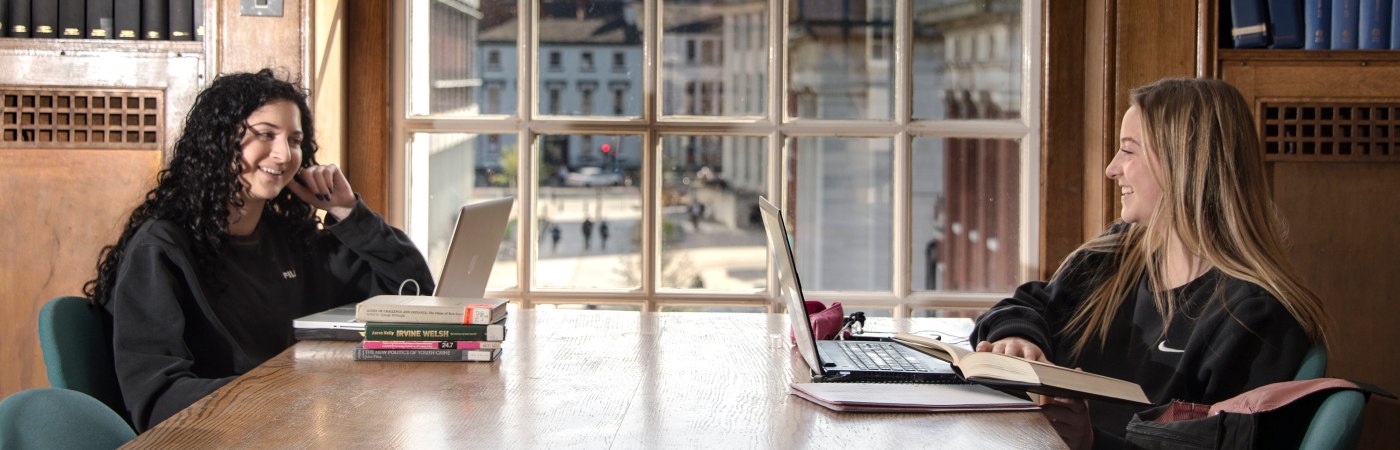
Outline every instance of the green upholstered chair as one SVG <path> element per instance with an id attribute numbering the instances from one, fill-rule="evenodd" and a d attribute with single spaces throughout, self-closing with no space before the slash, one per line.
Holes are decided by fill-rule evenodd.
<path id="1" fill-rule="evenodd" d="M 1330 394 L 1319 406 L 1313 417 L 1299 446 L 1300 449 L 1316 450 L 1331 449 L 1352 449 L 1356 447 L 1363 420 L 1366 396 L 1358 391 L 1337 391 Z M 1294 380 L 1305 380 L 1325 377 L 1327 362 L 1327 352 L 1324 345 L 1316 345 L 1306 354 Z"/>
<path id="2" fill-rule="evenodd" d="M 1348 449 L 1356 448 L 1363 421 L 1366 396 L 1359 391 L 1345 390 L 1331 393 L 1319 406 L 1299 446 L 1299 450 Z"/>
<path id="3" fill-rule="evenodd" d="M 40 310 L 38 331 L 48 378 L 52 387 L 75 390 L 97 399 L 130 423 L 116 376 L 110 337 L 109 326 L 104 319 L 106 312 L 100 307 L 81 297 L 66 296 L 52 299 Z"/>
<path id="4" fill-rule="evenodd" d="M 1295 380 L 1306 380 L 1324 377 L 1326 371 L 1327 361 L 1327 351 L 1324 345 L 1318 344 L 1311 348 L 1305 357 L 1294 379 Z"/>
<path id="5" fill-rule="evenodd" d="M 53 388 L 38 388 L 18 392 L 0 401 L 0 449 L 112 449 L 120 446 L 137 436 L 123 418 L 100 401 L 78 391 Z"/>

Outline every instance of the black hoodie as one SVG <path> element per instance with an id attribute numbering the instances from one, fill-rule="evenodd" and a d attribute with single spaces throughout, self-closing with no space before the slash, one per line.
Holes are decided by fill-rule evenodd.
<path id="1" fill-rule="evenodd" d="M 384 293 L 396 293 L 400 282 L 411 277 L 430 292 L 434 283 L 424 258 L 404 233 L 386 224 L 383 219 L 360 202 L 343 222 L 330 221 L 312 240 L 310 251 L 295 250 L 306 247 L 273 220 L 265 216 L 252 236 L 230 238 L 220 249 L 221 270 L 217 280 L 201 280 L 199 268 L 194 266 L 193 240 L 188 230 L 171 221 L 155 220 L 144 223 L 129 243 L 105 308 L 112 315 L 113 345 L 117 376 L 124 400 L 138 431 L 149 429 L 293 344 L 291 321 L 295 318 Z"/>
<path id="2" fill-rule="evenodd" d="M 1139 383 L 1150 400 L 1158 405 L 1177 400 L 1208 404 L 1224 400 L 1259 386 L 1292 379 L 1312 343 L 1299 323 L 1274 296 L 1255 284 L 1232 278 L 1214 269 L 1173 291 L 1178 306 L 1170 326 L 1163 334 L 1163 315 L 1156 310 L 1145 273 L 1133 295 L 1122 302 L 1103 344 L 1092 338 L 1077 358 L 1069 358 L 1076 337 L 1061 333 L 1077 306 L 1092 292 L 1093 280 L 1114 270 L 1116 254 L 1077 254 L 1053 281 L 1027 283 L 979 317 L 973 334 L 974 342 L 997 340 L 1013 336 L 1026 338 L 1044 350 L 1048 359 L 1055 364 Z M 1119 447 L 1131 415 L 1148 407 L 1093 401 L 1089 405 L 1097 449 Z M 1123 232 L 1127 226 L 1112 227 L 1107 234 Z"/>

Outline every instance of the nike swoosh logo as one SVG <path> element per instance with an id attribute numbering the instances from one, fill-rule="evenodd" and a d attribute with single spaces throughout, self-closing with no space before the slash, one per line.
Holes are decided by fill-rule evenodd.
<path id="1" fill-rule="evenodd" d="M 1168 353 L 1184 353 L 1185 349 L 1178 349 L 1167 347 L 1165 340 L 1162 340 L 1157 349 L 1160 351 Z"/>

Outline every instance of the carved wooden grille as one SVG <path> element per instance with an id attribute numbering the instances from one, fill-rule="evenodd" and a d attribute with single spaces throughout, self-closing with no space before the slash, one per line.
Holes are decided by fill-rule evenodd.
<path id="1" fill-rule="evenodd" d="M 163 92 L 158 90 L 110 90 L 62 89 L 0 86 L 0 147 L 13 148 L 59 148 L 159 150 L 164 140 L 164 103 Z"/>
<path id="2" fill-rule="evenodd" d="M 1344 162 L 1367 161 L 1389 161 L 1400 162 L 1400 103 L 1359 102 L 1353 101 L 1340 102 L 1262 101 L 1260 105 L 1261 138 L 1266 161 L 1329 161 Z"/>

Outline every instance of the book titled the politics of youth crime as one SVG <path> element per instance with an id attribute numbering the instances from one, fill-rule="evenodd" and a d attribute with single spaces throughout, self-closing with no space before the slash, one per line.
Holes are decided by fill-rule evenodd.
<path id="1" fill-rule="evenodd" d="M 449 362 L 465 361 L 470 362 L 487 362 L 494 361 L 501 353 L 501 349 L 466 350 L 458 349 L 394 349 L 384 350 L 368 349 L 358 345 L 354 353 L 354 360 L 361 361 L 421 361 L 432 362 L 436 361 Z"/>
<path id="2" fill-rule="evenodd" d="M 471 325 L 453 324 L 399 323 L 366 322 L 364 332 L 364 340 L 371 341 L 404 340 L 429 341 L 504 341 L 506 332 L 505 319 L 489 325 L 475 324 Z"/>
<path id="3" fill-rule="evenodd" d="M 508 301 L 503 299 L 404 295 L 379 295 L 359 303 L 356 307 L 356 320 L 363 322 L 397 322 L 420 323 L 470 324 L 492 324 L 506 316 Z"/>

